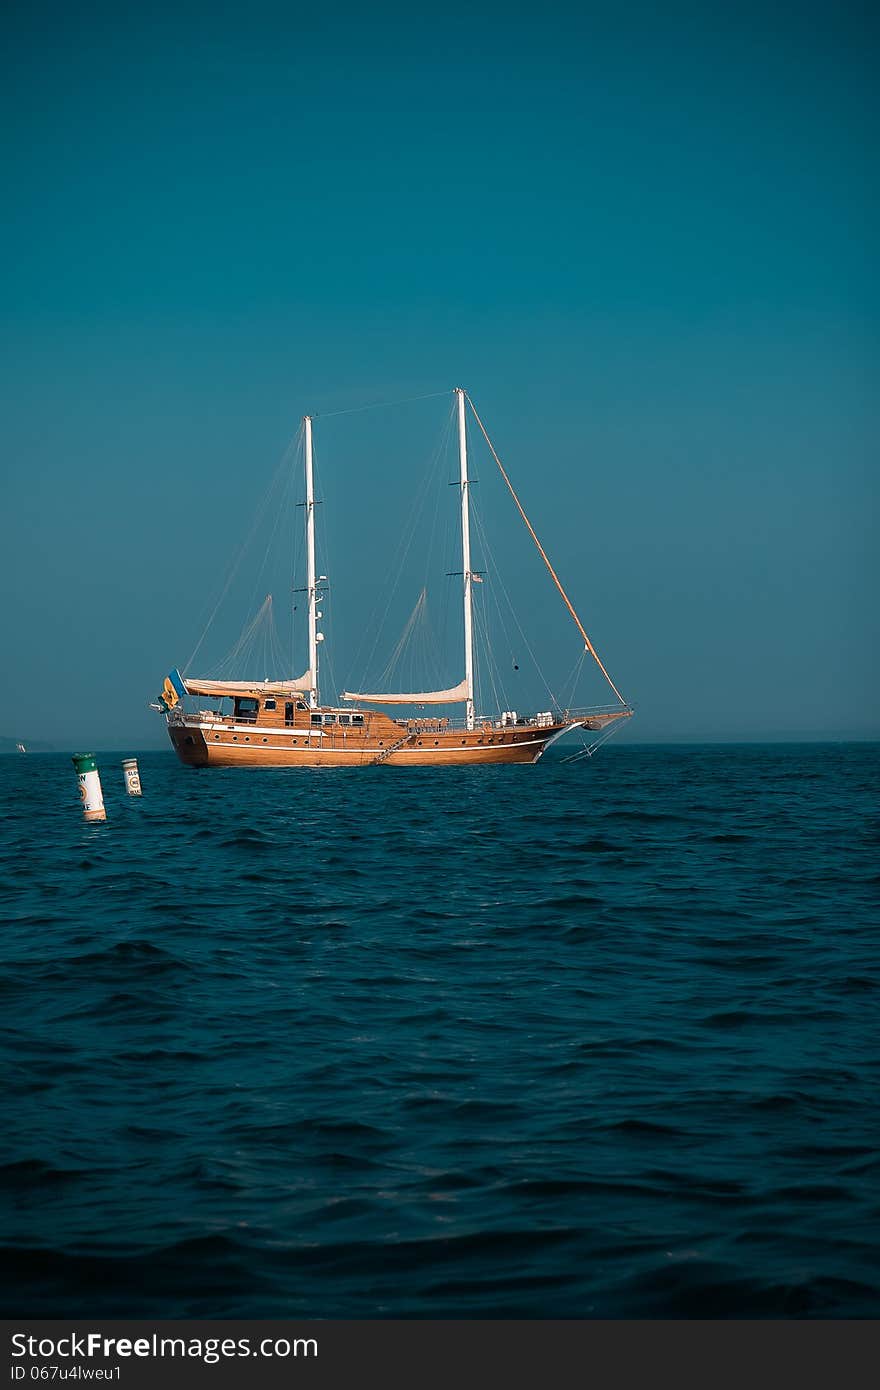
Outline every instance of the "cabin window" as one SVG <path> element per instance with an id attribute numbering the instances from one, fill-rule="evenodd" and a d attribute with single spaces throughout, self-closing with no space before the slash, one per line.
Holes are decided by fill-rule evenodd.
<path id="1" fill-rule="evenodd" d="M 337 721 L 337 716 L 334 714 L 325 714 L 323 717 L 323 721 L 325 725 L 335 725 Z"/>
<path id="2" fill-rule="evenodd" d="M 320 726 L 322 722 L 322 717 L 320 713 L 312 713 L 310 717 L 310 721 L 313 726 L 316 725 Z"/>
<path id="3" fill-rule="evenodd" d="M 351 716 L 347 714 L 339 714 L 338 721 L 339 725 L 344 726 L 349 726 L 351 722 Z"/>
<path id="4" fill-rule="evenodd" d="M 296 706 L 297 709 L 304 711 L 308 708 L 307 704 L 302 700 L 298 700 Z"/>
<path id="5" fill-rule="evenodd" d="M 235 697 L 234 716 L 239 721 L 252 723 L 256 721 L 259 708 L 259 702 L 256 698 L 250 697 Z"/>
<path id="6" fill-rule="evenodd" d="M 353 714 L 351 717 L 351 722 L 352 726 L 363 726 L 365 722 L 365 717 L 361 714 Z"/>
<path id="7" fill-rule="evenodd" d="M 291 726 L 294 724 L 294 706 L 292 702 L 285 702 L 285 726 Z"/>
<path id="8" fill-rule="evenodd" d="M 273 698 L 267 698 L 264 702 L 264 710 L 276 710 L 276 700 Z"/>

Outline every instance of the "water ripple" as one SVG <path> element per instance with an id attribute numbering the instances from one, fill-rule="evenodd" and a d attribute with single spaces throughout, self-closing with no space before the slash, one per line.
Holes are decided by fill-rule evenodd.
<path id="1" fill-rule="evenodd" d="M 880 749 L 854 745 L 831 748 L 612 748 L 588 765 L 547 758 L 537 769 L 187 772 L 168 754 L 142 754 L 143 800 L 126 799 L 117 758 L 101 758 L 109 821 L 84 825 L 68 758 L 0 758 L 0 908 L 4 923 L 0 1055 L 9 1103 L 0 1141 L 1 1285 L 9 1313 L 51 1316 L 869 1316 L 880 1311 L 876 1258 L 880 1223 L 876 809 Z"/>

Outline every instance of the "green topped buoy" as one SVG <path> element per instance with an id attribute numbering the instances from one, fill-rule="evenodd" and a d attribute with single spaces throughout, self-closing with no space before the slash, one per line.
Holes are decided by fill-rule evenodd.
<path id="1" fill-rule="evenodd" d="M 72 756 L 72 761 L 77 774 L 85 819 L 94 822 L 107 820 L 101 784 L 95 757 L 93 753 L 79 753 Z"/>

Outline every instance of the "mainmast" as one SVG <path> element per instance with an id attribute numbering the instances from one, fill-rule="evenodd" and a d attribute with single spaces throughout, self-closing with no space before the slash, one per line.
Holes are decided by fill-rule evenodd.
<path id="1" fill-rule="evenodd" d="M 464 624 L 466 704 L 466 728 L 473 731 L 474 725 L 473 614 L 472 609 L 472 578 L 470 548 L 469 493 L 465 405 L 465 391 L 461 388 L 454 388 L 458 401 L 458 422 L 460 469 L 462 552 L 464 614 Z"/>
<path id="2" fill-rule="evenodd" d="M 306 415 L 303 420 L 304 428 L 304 442 L 306 497 L 307 579 L 309 647 L 309 667 L 311 686 L 309 693 L 310 708 L 316 708 L 319 702 L 318 691 L 318 661 L 317 596 L 315 554 L 315 514 L 312 437 L 312 418 Z"/>

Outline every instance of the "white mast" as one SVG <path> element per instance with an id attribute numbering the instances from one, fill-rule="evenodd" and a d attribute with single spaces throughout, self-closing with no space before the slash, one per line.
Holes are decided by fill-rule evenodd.
<path id="1" fill-rule="evenodd" d="M 470 547 L 469 498 L 465 404 L 465 391 L 461 388 L 454 388 L 458 399 L 458 417 L 461 505 L 462 550 L 464 609 L 465 681 L 467 691 L 466 706 L 466 728 L 473 731 L 474 724 L 473 614 L 472 609 L 472 581 Z"/>
<path id="2" fill-rule="evenodd" d="M 309 667 L 311 687 L 309 694 L 310 708 L 318 707 L 318 653 L 316 568 L 315 563 L 315 532 L 312 436 L 312 417 L 304 416 L 306 503 L 307 573 L 309 643 Z"/>

